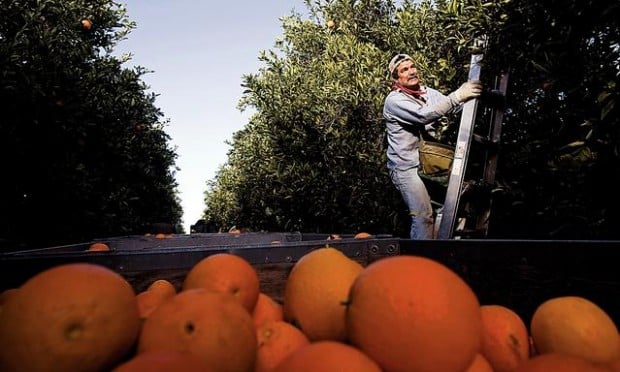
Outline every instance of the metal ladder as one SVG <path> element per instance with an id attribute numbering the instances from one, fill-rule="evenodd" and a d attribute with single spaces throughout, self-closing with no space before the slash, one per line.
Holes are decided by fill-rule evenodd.
<path id="1" fill-rule="evenodd" d="M 435 221 L 435 239 L 442 239 L 460 238 L 469 234 L 485 237 L 488 231 L 491 203 L 490 193 L 475 217 L 475 226 L 472 230 L 466 231 L 466 219 L 462 218 L 457 220 L 460 200 L 464 192 L 464 179 L 472 141 L 479 143 L 484 146 L 485 154 L 483 173 L 480 187 L 490 189 L 494 183 L 496 171 L 504 110 L 504 100 L 508 83 L 508 72 L 504 72 L 496 79 L 494 89 L 488 92 L 489 98 L 500 98 L 488 100 L 494 104 L 491 113 L 489 131 L 487 136 L 481 136 L 474 133 L 477 109 L 480 99 L 473 99 L 465 103 L 463 107 L 452 166 L 443 206 L 438 210 Z M 470 68 L 468 80 L 480 80 L 483 52 L 487 42 L 483 39 L 478 39 L 475 44 L 476 49 L 471 58 Z"/>

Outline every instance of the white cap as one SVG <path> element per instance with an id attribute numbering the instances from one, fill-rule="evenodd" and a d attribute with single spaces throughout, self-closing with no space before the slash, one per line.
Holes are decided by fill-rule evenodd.
<path id="1" fill-rule="evenodd" d="M 395 69 L 397 68 L 399 64 L 407 60 L 413 61 L 413 60 L 409 55 L 405 54 L 396 54 L 390 61 L 388 67 L 390 74 L 393 74 Z"/>

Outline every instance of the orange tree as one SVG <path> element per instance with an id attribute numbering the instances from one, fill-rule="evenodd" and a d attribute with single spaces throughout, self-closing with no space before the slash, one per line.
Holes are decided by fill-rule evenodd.
<path id="1" fill-rule="evenodd" d="M 487 34 L 489 41 L 482 78 L 488 86 L 501 68 L 511 71 L 497 181 L 488 197 L 494 199 L 490 233 L 492 237 L 547 238 L 616 238 L 618 199 L 611 178 L 619 171 L 617 90 L 619 50 L 618 7 L 597 1 L 575 1 L 534 4 L 508 0 L 428 1 L 330 1 L 305 1 L 310 15 L 307 19 L 296 13 L 282 19 L 284 33 L 273 49 L 260 54 L 265 67 L 243 78 L 247 89 L 239 107 L 257 110 L 245 128 L 234 135 L 228 160 L 205 191 L 206 216 L 223 225 L 236 224 L 256 229 L 318 231 L 356 231 L 362 229 L 406 235 L 407 216 L 403 204 L 390 183 L 385 168 L 385 143 L 381 109 L 390 84 L 384 65 L 395 52 L 411 53 L 423 70 L 423 82 L 446 92 L 457 87 L 466 77 L 472 38 Z M 443 129 L 446 143 L 454 140 L 456 118 L 450 118 Z"/>
<path id="2" fill-rule="evenodd" d="M 162 113 L 154 106 L 155 95 L 149 92 L 140 77 L 148 71 L 141 67 L 128 69 L 121 66 L 126 60 L 112 55 L 112 48 L 136 26 L 127 18 L 124 7 L 110 0 L 33 1 L 21 0 L 0 0 L 0 100 L 2 107 L 0 126 L 0 150 L 3 172 L 0 190 L 0 238 L 13 247 L 17 244 L 34 245 L 64 243 L 95 237 L 140 232 L 154 222 L 179 223 L 181 213 L 174 177 L 176 155 L 169 145 Z"/>
<path id="3" fill-rule="evenodd" d="M 235 224 L 254 229 L 351 232 L 360 231 L 399 233 L 405 232 L 408 218 L 405 207 L 387 175 L 386 168 L 384 125 L 382 119 L 383 100 L 389 89 L 387 62 L 395 52 L 412 53 L 423 66 L 427 83 L 442 89 L 452 88 L 466 72 L 468 38 L 439 39 L 443 14 L 434 10 L 436 6 L 445 10 L 449 4 L 445 2 L 412 4 L 408 3 L 398 9 L 392 1 L 366 1 L 334 1 L 306 2 L 311 16 L 307 20 L 296 14 L 283 18 L 284 35 L 276 44 L 276 50 L 262 52 L 260 58 L 266 65 L 257 73 L 244 76 L 245 94 L 240 103 L 241 109 L 251 107 L 257 111 L 245 128 L 234 136 L 227 164 L 222 167 L 206 192 L 207 216 L 223 225 Z M 468 25 L 459 21 L 454 23 L 455 32 L 465 29 Z M 443 59 L 441 64 L 428 63 L 439 56 Z"/>

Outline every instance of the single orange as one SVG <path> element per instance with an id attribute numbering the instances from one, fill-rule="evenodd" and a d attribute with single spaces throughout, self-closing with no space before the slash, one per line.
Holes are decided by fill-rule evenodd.
<path id="1" fill-rule="evenodd" d="M 487 360 L 482 354 L 478 353 L 470 365 L 465 371 L 466 372 L 495 372 L 495 371 Z"/>
<path id="2" fill-rule="evenodd" d="M 136 296 L 140 317 L 143 320 L 147 318 L 160 304 L 176 295 L 176 289 L 172 283 L 164 279 L 158 279 L 151 283 L 147 289 L 137 294 Z"/>
<path id="3" fill-rule="evenodd" d="M 155 309 L 167 300 L 167 297 L 163 296 L 159 293 L 155 291 L 144 290 L 146 291 L 138 293 L 136 297 L 140 319 L 144 320 L 150 316 Z"/>
<path id="4" fill-rule="evenodd" d="M 83 19 L 81 22 L 82 26 L 84 30 L 90 30 L 92 27 L 92 21 L 91 21 L 88 19 Z"/>
<path id="5" fill-rule="evenodd" d="M 233 254 L 225 253 L 217 253 L 209 256 L 203 259 L 193 266 L 188 273 L 183 284 L 183 290 L 198 288 L 203 288 L 213 291 L 231 294 L 235 296 L 251 314 L 255 306 L 259 296 L 260 286 L 258 274 L 252 265 L 242 257 Z"/>
<path id="6" fill-rule="evenodd" d="M 137 339 L 140 323 L 133 289 L 123 277 L 108 268 L 92 264 L 73 263 L 56 266 L 43 271 L 27 280 L 5 305 L 0 320 L 0 371 L 42 371 L 52 369 L 58 371 L 109 370 L 128 353 Z"/>
<path id="7" fill-rule="evenodd" d="M 519 365 L 515 372 L 598 372 L 610 372 L 610 370 L 602 365 L 598 365 L 580 357 L 558 353 L 547 353 L 532 358 Z"/>
<path id="8" fill-rule="evenodd" d="M 88 251 L 110 251 L 110 247 L 106 244 L 101 242 L 98 242 L 91 244 L 88 249 Z"/>
<path id="9" fill-rule="evenodd" d="M 255 326 L 257 327 L 264 323 L 268 321 L 279 320 L 283 320 L 283 310 L 282 305 L 274 300 L 268 295 L 262 292 L 260 293 L 252 314 Z"/>
<path id="10" fill-rule="evenodd" d="M 360 232 L 356 234 L 355 233 L 354 239 L 364 239 L 371 238 L 372 236 L 372 235 L 366 232 Z"/>
<path id="11" fill-rule="evenodd" d="M 480 352 L 492 366 L 495 372 L 507 372 L 514 371 L 518 365 L 530 358 L 529 350 L 530 348 L 528 331 L 526 325 L 518 314 L 509 308 L 499 305 L 481 305 L 482 325 L 482 343 Z"/>
<path id="12" fill-rule="evenodd" d="M 210 291 L 203 289 L 189 289 L 181 292 L 156 308 L 144 322 L 137 347 L 138 353 L 160 350 L 171 350 L 191 353 L 201 358 L 212 370 L 223 371 L 252 371 L 255 365 L 257 345 L 255 328 L 251 316 L 238 300 L 229 294 Z"/>
<path id="13" fill-rule="evenodd" d="M 176 288 L 169 280 L 163 279 L 157 279 L 150 284 L 147 290 L 152 291 L 158 292 L 163 296 L 167 298 L 174 296 L 176 293 Z"/>
<path id="14" fill-rule="evenodd" d="M 168 372 L 172 371 L 195 372 L 209 372 L 214 371 L 199 357 L 190 353 L 184 353 L 179 351 L 161 350 L 155 350 L 135 355 L 130 359 L 114 368 L 111 372 Z"/>
<path id="15" fill-rule="evenodd" d="M 3 310 L 3 306 L 15 295 L 18 290 L 17 288 L 9 288 L 0 293 L 0 314 L 1 316 Z"/>
<path id="16" fill-rule="evenodd" d="M 162 233 L 157 233 L 156 235 L 155 233 L 155 238 L 158 239 L 163 239 L 167 238 L 167 235 Z"/>
<path id="17" fill-rule="evenodd" d="M 530 330 L 536 351 L 540 354 L 557 352 L 577 356 L 598 363 L 609 363 L 620 356 L 620 348 L 617 328 L 610 316 L 599 306 L 587 299 L 575 296 L 565 296 L 549 299 L 538 306 L 531 319 Z"/>
<path id="18" fill-rule="evenodd" d="M 1 306 L 6 303 L 9 299 L 15 295 L 18 290 L 18 288 L 8 288 L 0 293 L 0 306 Z"/>
<path id="19" fill-rule="evenodd" d="M 608 362 L 608 367 L 610 368 L 612 372 L 620 372 L 620 356 L 616 358 L 609 363 Z M 620 339 L 620 334 L 619 337 Z M 620 343 L 619 346 L 620 348 Z"/>
<path id="20" fill-rule="evenodd" d="M 264 322 L 257 329 L 257 356 L 255 368 L 255 372 L 265 372 L 273 370 L 277 365 L 289 355 L 301 347 L 310 343 L 307 337 L 297 328 L 289 323 L 279 320 Z"/>
<path id="21" fill-rule="evenodd" d="M 300 348 L 292 353 L 275 367 L 274 372 L 313 372 L 317 371 L 334 372 L 338 371 L 347 372 L 381 372 L 381 368 L 370 358 L 362 352 L 354 347 L 340 342 L 326 340 L 314 342 Z"/>
<path id="22" fill-rule="evenodd" d="M 347 314 L 347 330 L 350 341 L 379 364 L 384 370 L 395 371 L 409 370 L 422 371 L 464 371 L 472 362 L 480 347 L 482 328 L 479 302 L 471 288 L 454 272 L 442 264 L 426 258 L 413 256 L 395 256 L 378 260 L 368 265 L 356 279 L 351 289 Z"/>
<path id="23" fill-rule="evenodd" d="M 620 358 L 615 359 L 615 360 L 608 364 L 609 369 L 613 372 L 620 372 Z"/>
<path id="24" fill-rule="evenodd" d="M 346 304 L 350 287 L 357 276 L 364 269 L 359 263 L 353 260 L 337 249 L 330 247 L 322 247 L 311 251 L 303 256 L 293 267 L 286 281 L 283 304 L 284 318 L 299 327 L 311 341 L 324 340 L 335 340 L 340 341 L 346 339 L 345 320 Z"/>

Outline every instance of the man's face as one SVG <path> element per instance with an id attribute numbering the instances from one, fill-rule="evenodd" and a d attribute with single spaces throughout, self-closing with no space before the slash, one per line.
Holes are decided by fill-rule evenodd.
<path id="1" fill-rule="evenodd" d="M 398 83 L 403 86 L 409 88 L 419 88 L 419 83 L 418 71 L 414 64 L 411 60 L 406 60 L 398 65 L 397 69 L 398 75 Z"/>

